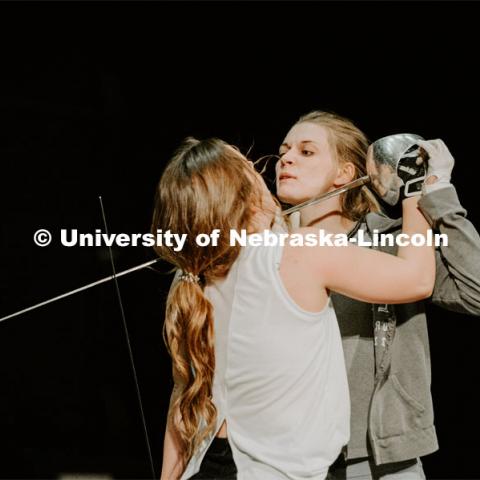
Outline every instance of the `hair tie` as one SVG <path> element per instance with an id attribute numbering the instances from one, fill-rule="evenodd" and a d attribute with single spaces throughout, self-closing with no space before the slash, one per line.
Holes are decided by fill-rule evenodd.
<path id="1" fill-rule="evenodd" d="M 182 272 L 182 273 L 179 278 L 180 281 L 183 281 L 191 283 L 199 283 L 200 281 L 200 277 L 190 272 Z"/>

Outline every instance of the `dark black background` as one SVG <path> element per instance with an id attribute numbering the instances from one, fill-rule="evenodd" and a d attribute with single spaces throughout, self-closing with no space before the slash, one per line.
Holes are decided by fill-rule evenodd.
<path id="1" fill-rule="evenodd" d="M 253 145 L 252 158 L 275 152 L 285 133 L 298 116 L 313 109 L 330 109 L 353 119 L 372 139 L 406 130 L 446 141 L 457 161 L 452 178 L 473 223 L 480 227 L 480 210 L 477 202 L 479 81 L 478 54 L 480 37 L 476 4 L 455 2 L 355 3 L 152 3 L 0 3 L 1 38 L 0 127 L 1 229 L 0 317 L 110 274 L 108 251 L 103 248 L 67 248 L 59 245 L 59 228 L 75 228 L 86 233 L 102 227 L 98 195 L 103 196 L 109 229 L 113 232 L 140 233 L 148 232 L 156 183 L 172 150 L 185 135 L 218 136 L 246 150 Z M 108 283 L 0 324 L 0 478 L 54 478 L 69 472 L 102 472 L 118 478 L 149 478 L 150 469 L 114 284 Z M 480 416 L 477 405 L 479 319 L 429 308 L 436 422 L 441 449 L 423 460 L 428 478 L 479 478 L 478 439 Z M 158 265 L 162 273 L 144 270 L 119 279 L 157 476 L 160 471 L 165 414 L 171 386 L 169 361 L 161 336 L 164 301 L 170 279 L 166 265 Z M 148 248 L 118 248 L 113 248 L 117 271 L 153 258 Z M 46 248 L 35 247 L 31 236 L 39 228 L 51 229 L 55 240 Z"/>

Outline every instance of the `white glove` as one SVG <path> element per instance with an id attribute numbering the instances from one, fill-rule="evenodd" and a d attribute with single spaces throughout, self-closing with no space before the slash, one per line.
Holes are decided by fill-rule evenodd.
<path id="1" fill-rule="evenodd" d="M 425 181 L 422 189 L 423 195 L 450 185 L 451 174 L 455 161 L 444 142 L 440 139 L 425 141 L 419 140 L 415 142 L 426 151 L 429 155 L 427 171 Z M 426 184 L 427 180 L 434 175 L 437 179 L 434 183 Z"/>

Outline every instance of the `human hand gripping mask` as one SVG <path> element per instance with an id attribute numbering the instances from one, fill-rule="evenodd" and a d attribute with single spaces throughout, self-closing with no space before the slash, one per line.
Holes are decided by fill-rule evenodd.
<path id="1" fill-rule="evenodd" d="M 418 140 L 424 140 L 421 136 L 413 134 L 396 134 L 377 139 L 369 148 L 367 158 L 367 170 L 372 184 L 379 195 L 387 204 L 394 205 L 404 198 L 421 194 L 424 180 L 426 175 L 428 155 L 426 151 L 417 144 Z"/>

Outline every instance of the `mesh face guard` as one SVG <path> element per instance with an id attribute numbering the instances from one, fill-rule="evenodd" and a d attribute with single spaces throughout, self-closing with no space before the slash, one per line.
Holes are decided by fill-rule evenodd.
<path id="1" fill-rule="evenodd" d="M 422 187 L 426 174 L 427 161 L 428 157 L 427 153 L 414 142 L 424 139 L 418 135 L 412 134 L 397 134 L 381 138 L 373 143 L 369 150 L 367 160 L 367 171 L 371 179 L 372 184 L 381 198 L 390 205 L 395 205 L 400 200 L 411 196 L 420 195 Z"/>

